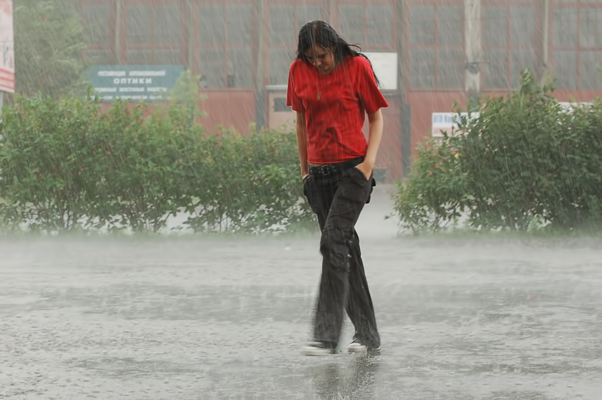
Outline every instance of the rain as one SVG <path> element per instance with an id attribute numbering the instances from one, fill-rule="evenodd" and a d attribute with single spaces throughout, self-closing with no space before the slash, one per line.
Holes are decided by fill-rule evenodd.
<path id="1" fill-rule="evenodd" d="M 599 399 L 602 368 L 602 245 L 599 232 L 602 221 L 602 103 L 602 0 L 0 0 L 0 358 L 0 400 L 72 399 Z M 307 357 L 301 350 L 310 340 L 322 268 L 320 228 L 299 169 L 295 113 L 287 101 L 290 68 L 296 57 L 299 31 L 308 21 L 324 20 L 368 58 L 388 106 L 383 109 L 383 137 L 372 173 L 375 184 L 356 224 L 381 341 L 378 351 L 354 354 L 346 351 L 355 329 L 346 315 L 338 349 L 326 357 Z M 363 129 L 368 140 L 368 118 Z"/>

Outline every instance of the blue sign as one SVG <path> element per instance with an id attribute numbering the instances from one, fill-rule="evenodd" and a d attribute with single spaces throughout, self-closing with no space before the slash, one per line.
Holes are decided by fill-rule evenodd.
<path id="1" fill-rule="evenodd" d="M 166 92 L 171 90 L 184 70 L 183 66 L 175 65 L 95 65 L 88 68 L 88 76 L 96 94 L 105 102 L 110 102 L 120 99 L 146 102 L 166 100 Z"/>

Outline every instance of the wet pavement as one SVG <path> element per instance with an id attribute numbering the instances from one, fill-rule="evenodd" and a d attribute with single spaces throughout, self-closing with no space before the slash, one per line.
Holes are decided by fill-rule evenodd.
<path id="1" fill-rule="evenodd" d="M 344 353 L 320 358 L 305 357 L 299 352 L 309 337 L 311 313 L 319 277 L 319 256 L 316 237 L 276 238 L 68 239 L 4 239 L 0 244 L 0 399 L 443 399 L 602 399 L 602 243 L 592 239 L 587 242 L 412 239 L 392 237 L 389 226 L 377 218 L 361 221 L 358 228 L 382 339 L 381 353 L 367 357 Z M 341 344 L 347 344 L 353 333 L 347 321 Z"/>

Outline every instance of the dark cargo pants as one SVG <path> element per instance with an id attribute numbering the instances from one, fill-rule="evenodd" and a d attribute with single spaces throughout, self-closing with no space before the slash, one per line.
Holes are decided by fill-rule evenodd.
<path id="1" fill-rule="evenodd" d="M 341 168 L 331 167 L 310 167 L 310 173 L 303 181 L 305 195 L 313 211 L 317 216 L 321 230 L 320 249 L 323 258 L 322 272 L 314 318 L 314 340 L 325 344 L 334 348 L 338 346 L 345 309 L 355 328 L 354 338 L 370 348 L 378 348 L 380 344 L 373 305 L 366 278 L 360 250 L 359 238 L 355 229 L 355 225 L 365 204 L 369 201 L 374 183 L 373 177 L 367 180 L 363 172 L 353 166 L 362 161 L 359 159 Z"/>

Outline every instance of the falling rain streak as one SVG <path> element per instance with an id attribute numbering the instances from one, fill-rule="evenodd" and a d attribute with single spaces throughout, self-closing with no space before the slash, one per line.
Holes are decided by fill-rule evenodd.
<path id="1" fill-rule="evenodd" d="M 14 0 L 0 0 L 0 89 L 4 106 L 0 149 L 0 399 L 515 399 L 600 399 L 602 304 L 602 254 L 598 233 L 602 219 L 601 106 L 593 100 L 602 95 L 602 0 Z M 296 57 L 297 35 L 305 22 L 324 19 L 370 59 L 389 107 L 384 110 L 384 134 L 373 172 L 377 185 L 357 224 L 382 342 L 380 353 L 365 357 L 342 353 L 318 359 L 302 357 L 299 350 L 307 340 L 321 268 L 317 222 L 304 197 L 295 141 L 295 114 L 286 101 L 290 65 Z M 100 103 L 85 103 L 84 95 L 89 88 Z M 350 340 L 353 327 L 346 319 L 343 334 Z M 446 140 L 460 132 L 473 141 Z"/>

